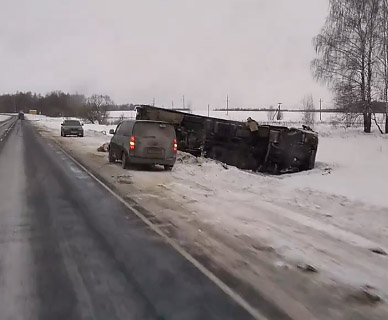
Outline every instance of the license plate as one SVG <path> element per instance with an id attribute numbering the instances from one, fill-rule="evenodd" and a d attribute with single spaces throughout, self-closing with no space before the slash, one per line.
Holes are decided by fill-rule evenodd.
<path id="1" fill-rule="evenodd" d="M 147 148 L 147 153 L 152 154 L 160 154 L 162 153 L 162 149 L 158 148 L 149 147 L 151 148 Z"/>

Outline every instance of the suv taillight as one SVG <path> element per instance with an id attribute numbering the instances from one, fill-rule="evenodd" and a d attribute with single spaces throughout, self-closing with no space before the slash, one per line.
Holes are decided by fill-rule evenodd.
<path id="1" fill-rule="evenodd" d="M 177 139 L 174 139 L 173 142 L 173 151 L 175 151 L 176 152 L 178 147 L 177 143 Z"/>
<path id="2" fill-rule="evenodd" d="M 130 150 L 134 150 L 135 148 L 135 136 L 131 136 L 129 144 Z"/>

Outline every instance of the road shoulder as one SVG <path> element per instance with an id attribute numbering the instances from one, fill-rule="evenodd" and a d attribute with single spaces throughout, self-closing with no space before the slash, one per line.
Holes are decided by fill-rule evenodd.
<path id="1" fill-rule="evenodd" d="M 97 152 L 90 148 L 80 148 L 73 144 L 71 139 L 62 139 L 41 128 L 38 130 L 45 138 L 50 139 L 58 144 L 95 175 L 162 230 L 164 234 L 174 240 L 208 269 L 218 276 L 229 286 L 233 288 L 251 304 L 261 310 L 273 304 L 283 310 L 287 310 L 287 314 L 293 319 L 325 319 L 341 313 L 340 319 L 351 319 L 356 316 L 363 320 L 362 315 L 368 314 L 368 319 L 380 319 L 384 312 L 383 308 L 364 304 L 356 304 L 348 303 L 348 299 L 353 293 L 352 288 L 331 283 L 323 283 L 320 279 L 319 274 L 305 273 L 288 266 L 276 252 L 262 244 L 255 242 L 251 239 L 228 233 L 215 227 L 196 217 L 195 212 L 190 211 L 190 207 L 178 201 L 165 186 L 169 178 L 168 173 L 155 171 L 156 180 L 152 174 L 146 174 L 146 179 L 139 179 L 143 171 L 130 170 L 124 172 L 118 164 L 109 164 L 106 154 Z"/>

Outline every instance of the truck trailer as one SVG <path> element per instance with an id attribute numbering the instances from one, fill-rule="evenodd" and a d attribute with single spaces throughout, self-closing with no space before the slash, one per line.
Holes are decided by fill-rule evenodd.
<path id="1" fill-rule="evenodd" d="M 278 174 L 297 172 L 314 168 L 318 144 L 318 134 L 308 127 L 300 128 L 290 128 L 282 126 L 258 125 L 258 131 L 254 136 L 245 123 L 203 116 L 146 105 L 138 105 L 136 119 L 145 120 L 165 121 L 174 125 L 177 137 L 179 150 L 190 153 L 196 156 L 202 156 L 220 161 L 226 164 L 243 169 Z"/>

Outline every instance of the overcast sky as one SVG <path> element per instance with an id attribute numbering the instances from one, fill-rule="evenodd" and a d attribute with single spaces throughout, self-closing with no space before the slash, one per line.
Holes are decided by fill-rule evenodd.
<path id="1" fill-rule="evenodd" d="M 32 90 L 43 93 L 55 90 L 83 93 L 87 95 L 98 93 L 108 94 L 118 103 L 151 103 L 154 97 L 157 105 L 170 107 L 173 99 L 175 107 L 182 105 L 182 94 L 193 107 L 198 109 L 206 107 L 208 103 L 213 107 L 223 106 L 228 93 L 231 107 L 262 107 L 283 102 L 285 107 L 298 105 L 305 94 L 312 93 L 317 104 L 320 97 L 326 102 L 330 101 L 330 95 L 327 89 L 313 81 L 309 65 L 314 56 L 312 39 L 322 27 L 328 11 L 328 0 L 105 0 L 1 0 L 0 18 L 0 93 Z"/>

